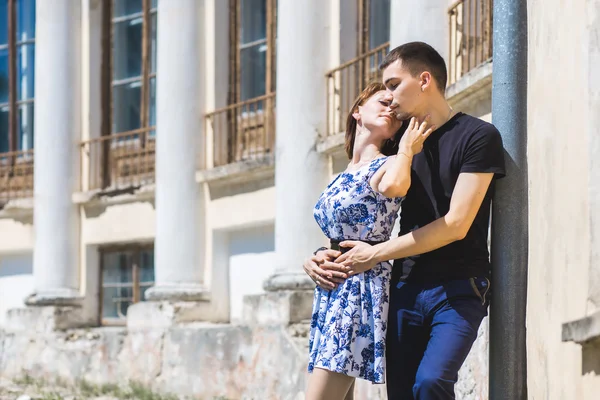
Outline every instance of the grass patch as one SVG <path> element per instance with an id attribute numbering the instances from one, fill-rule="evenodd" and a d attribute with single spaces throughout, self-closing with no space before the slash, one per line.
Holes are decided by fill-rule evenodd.
<path id="1" fill-rule="evenodd" d="M 63 400 L 63 398 L 59 393 L 55 392 L 52 392 L 48 393 L 44 393 L 42 399 L 43 400 Z"/>
<path id="2" fill-rule="evenodd" d="M 21 386 L 31 386 L 37 381 L 27 373 L 26 372 L 23 376 L 14 380 L 14 383 Z"/>
<path id="3" fill-rule="evenodd" d="M 144 386 L 137 382 L 130 382 L 131 395 L 132 395 L 131 399 L 142 400 L 178 400 L 177 396 L 169 394 L 161 394 L 154 392 L 145 386 Z"/>
<path id="4" fill-rule="evenodd" d="M 115 397 L 124 400 L 178 400 L 177 395 L 159 393 L 138 382 L 132 381 L 126 386 L 121 386 L 113 383 L 97 384 L 92 383 L 84 379 L 78 380 L 75 385 L 70 385 L 63 379 L 55 379 L 53 385 L 49 385 L 45 380 L 35 378 L 26 373 L 22 377 L 12 380 L 16 384 L 25 388 L 25 392 L 33 388 L 38 392 L 42 400 L 62 400 L 63 396 L 55 390 L 65 389 L 70 395 L 74 396 L 78 399 L 84 399 L 105 396 Z"/>

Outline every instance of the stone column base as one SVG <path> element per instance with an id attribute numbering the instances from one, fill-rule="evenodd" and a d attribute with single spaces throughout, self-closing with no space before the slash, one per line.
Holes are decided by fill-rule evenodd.
<path id="1" fill-rule="evenodd" d="M 84 327 L 89 325 L 89 320 L 85 318 L 82 307 L 76 306 L 37 306 L 35 307 L 17 308 L 8 310 L 6 315 L 5 330 L 9 331 L 18 332 L 26 331 L 28 332 L 47 333 L 64 330 Z"/>
<path id="2" fill-rule="evenodd" d="M 210 300 L 209 292 L 201 284 L 160 284 L 150 288 L 145 292 L 145 298 L 149 301 L 159 301 L 182 302 L 201 302 Z"/>
<path id="3" fill-rule="evenodd" d="M 263 284 L 263 289 L 268 292 L 287 290 L 314 290 L 315 284 L 309 276 L 303 272 L 292 272 L 285 271 L 281 272 L 277 272 L 266 280 Z"/>
<path id="4" fill-rule="evenodd" d="M 26 298 L 25 303 L 28 306 L 69 306 L 80 307 L 84 299 L 80 292 L 78 290 L 70 289 L 53 289 L 31 294 Z"/>
<path id="5" fill-rule="evenodd" d="M 207 321 L 210 314 L 210 301 L 182 301 L 178 302 L 160 301 L 147 301 L 130 305 L 127 312 L 127 329 L 157 329 L 168 328 L 178 324 L 203 321 Z"/>
<path id="6" fill-rule="evenodd" d="M 297 323 L 310 321 L 312 313 L 313 295 L 313 290 L 289 290 L 285 291 L 268 292 L 264 294 L 244 296 L 243 322 L 250 325 L 265 325 L 282 324 L 287 325 Z"/>

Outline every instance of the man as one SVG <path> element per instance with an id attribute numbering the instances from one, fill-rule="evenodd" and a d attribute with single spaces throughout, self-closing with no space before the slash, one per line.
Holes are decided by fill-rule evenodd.
<path id="1" fill-rule="evenodd" d="M 505 175 L 501 135 L 493 125 L 459 112 L 454 112 L 445 99 L 447 73 L 444 60 L 431 46 L 421 42 L 413 42 L 397 47 L 388 54 L 381 65 L 384 83 L 393 99 L 390 109 L 402 120 L 415 116 L 420 122 L 429 116 L 430 125 L 439 127 L 426 139 L 422 153 L 408 155 L 412 160 L 411 186 L 402 205 L 399 237 L 374 246 L 359 242 L 347 241 L 339 245 L 347 251 L 343 254 L 330 249 L 321 250 L 304 263 L 305 271 L 322 287 L 332 289 L 349 274 L 362 273 L 383 260 L 395 260 L 390 291 L 387 343 L 387 387 L 389 399 L 455 399 L 454 388 L 459 370 L 472 346 L 482 319 L 486 316 L 489 297 L 489 257 L 487 245 L 488 227 L 494 179 Z"/>

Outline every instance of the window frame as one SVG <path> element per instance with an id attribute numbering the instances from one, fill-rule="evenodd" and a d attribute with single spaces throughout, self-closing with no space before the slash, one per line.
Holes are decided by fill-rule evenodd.
<path id="1" fill-rule="evenodd" d="M 143 251 L 152 250 L 154 255 L 154 243 L 135 243 L 131 244 L 108 245 L 99 247 L 98 251 L 99 257 L 99 295 L 98 314 L 101 326 L 122 326 L 126 324 L 127 318 L 105 318 L 103 313 L 104 311 L 104 289 L 112 287 L 132 287 L 132 298 L 131 305 L 144 301 L 141 297 L 140 273 L 141 255 Z M 106 267 L 106 254 L 117 252 L 133 252 L 131 265 L 127 267 L 132 268 L 132 280 L 131 285 L 122 284 L 122 286 L 106 286 L 103 279 L 104 271 Z M 143 282 L 153 284 L 154 286 L 155 282 Z M 118 285 L 116 284 L 108 284 L 111 285 Z M 154 264 L 153 268 L 155 272 Z"/>
<path id="2" fill-rule="evenodd" d="M 156 81 L 157 73 L 152 71 L 152 20 L 158 13 L 157 3 L 153 7 L 154 0 L 142 0 L 142 12 L 116 17 L 112 14 L 118 0 L 103 0 L 101 51 L 101 115 L 100 138 L 97 145 L 99 154 L 99 188 L 109 188 L 115 185 L 141 185 L 146 179 L 141 177 L 150 176 L 154 179 L 155 132 L 156 126 L 150 124 L 150 103 L 152 91 L 152 80 Z M 141 75 L 124 79 L 113 79 L 114 61 L 115 25 L 135 18 L 142 18 L 142 32 Z M 140 95 L 140 121 L 139 128 L 127 131 L 113 132 L 114 111 L 113 96 L 115 87 L 137 81 L 141 82 Z M 136 172 L 122 176 L 121 167 Z"/>
<path id="3" fill-rule="evenodd" d="M 228 105 L 233 105 L 242 102 L 241 97 L 241 77 L 242 73 L 241 56 L 241 50 L 264 42 L 267 46 L 266 54 L 265 75 L 265 92 L 253 98 L 245 99 L 244 102 L 248 102 L 254 99 L 271 94 L 275 91 L 276 63 L 276 40 L 277 0 L 264 0 L 266 3 L 266 38 L 241 45 L 241 33 L 242 25 L 241 21 L 242 13 L 241 0 L 229 0 L 229 32 L 230 44 L 229 49 L 230 59 L 229 80 Z"/>
<path id="4" fill-rule="evenodd" d="M 116 0 L 104 0 L 102 35 L 102 91 L 101 95 L 102 113 L 101 136 L 110 136 L 128 134 L 138 134 L 139 145 L 143 148 L 155 139 L 148 133 L 156 128 L 150 125 L 150 114 L 151 80 L 157 76 L 156 72 L 151 72 L 152 54 L 152 32 L 151 25 L 153 16 L 157 14 L 157 7 L 152 8 L 152 0 L 142 0 L 142 12 L 121 17 L 114 17 L 113 12 Z M 142 17 L 142 57 L 141 64 L 142 68 L 141 75 L 117 80 L 113 79 L 114 63 L 115 25 L 121 22 Z M 111 132 L 114 119 L 114 109 L 113 98 L 114 88 L 137 81 L 141 81 L 140 106 L 140 127 L 129 131 Z"/>
<path id="5" fill-rule="evenodd" d="M 31 98 L 27 98 L 23 100 L 19 100 L 17 96 L 17 71 L 18 53 L 19 47 L 29 45 L 35 45 L 37 32 L 33 39 L 28 39 L 24 41 L 18 41 L 17 34 L 17 0 L 7 0 L 7 12 L 8 22 L 7 26 L 8 32 L 6 45 L 0 45 L 0 49 L 8 49 L 8 89 L 9 93 L 8 102 L 0 104 L 0 107 L 9 107 L 8 144 L 8 151 L 0 154 L 14 154 L 9 157 L 9 164 L 13 165 L 29 152 L 34 149 L 34 144 L 32 141 L 30 149 L 20 149 L 18 133 L 18 115 L 20 106 L 28 104 L 35 104 L 35 95 Z M 30 157 L 25 157 L 25 161 L 30 161 Z M 32 68 L 35 74 L 35 61 Z M 35 89 L 35 76 L 34 78 L 34 91 Z M 17 156 L 22 151 L 23 155 Z"/>

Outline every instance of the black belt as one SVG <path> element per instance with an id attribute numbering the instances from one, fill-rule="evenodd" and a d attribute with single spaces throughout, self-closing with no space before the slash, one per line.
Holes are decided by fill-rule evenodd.
<path id="1" fill-rule="evenodd" d="M 335 240 L 331 239 L 330 242 L 330 247 L 332 250 L 336 250 L 341 252 L 342 254 L 352 249 L 349 247 L 340 247 L 339 244 L 344 241 L 348 240 L 349 241 L 353 239 L 339 240 Z M 384 242 L 382 241 L 369 241 L 361 240 L 359 241 L 373 246 Z"/>

